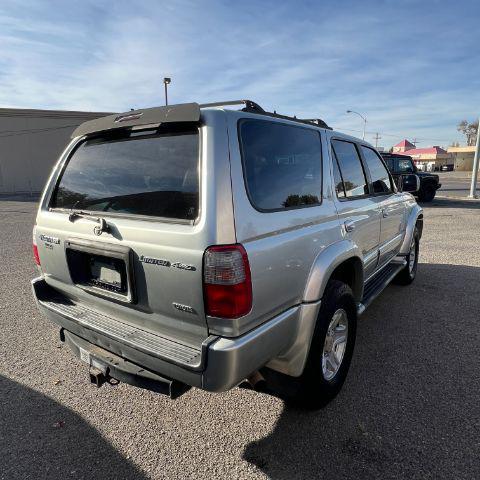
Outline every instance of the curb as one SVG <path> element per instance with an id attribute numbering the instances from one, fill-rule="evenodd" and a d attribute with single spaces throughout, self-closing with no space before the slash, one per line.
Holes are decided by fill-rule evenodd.
<path id="1" fill-rule="evenodd" d="M 435 195 L 434 199 L 432 200 L 435 201 L 436 199 L 447 200 L 466 201 L 473 202 L 480 202 L 480 198 L 461 197 L 459 196 L 447 196 Z"/>

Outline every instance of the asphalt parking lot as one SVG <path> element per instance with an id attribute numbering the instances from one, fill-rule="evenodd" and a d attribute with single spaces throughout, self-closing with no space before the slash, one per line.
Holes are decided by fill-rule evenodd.
<path id="1" fill-rule="evenodd" d="M 389 478 L 480 479 L 480 203 L 439 199 L 425 207 L 425 224 L 417 281 L 410 287 L 389 286 L 360 319 L 356 349 L 348 379 L 336 400 L 318 412 L 303 412 L 288 408 L 278 398 L 238 388 L 224 394 L 210 394 L 193 389 L 175 401 L 125 385 L 97 388 L 87 383 L 87 370 L 59 341 L 56 327 L 38 314 L 30 293 L 29 281 L 35 274 L 31 252 L 31 232 L 36 204 L 29 202 L 0 201 L 0 213 L 0 479 L 44 479 L 268 478 L 272 479 L 313 478 Z"/>
<path id="2" fill-rule="evenodd" d="M 440 197 L 460 197 L 467 198 L 470 192 L 471 180 L 471 172 L 455 171 L 449 172 L 435 172 L 435 174 L 439 175 L 439 180 L 442 185 L 436 194 Z M 480 177 L 477 186 L 477 193 L 480 193 Z"/>

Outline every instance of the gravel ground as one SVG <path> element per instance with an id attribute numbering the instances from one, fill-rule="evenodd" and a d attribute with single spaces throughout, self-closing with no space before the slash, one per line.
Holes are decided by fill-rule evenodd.
<path id="1" fill-rule="evenodd" d="M 437 200 L 426 207 L 424 235 L 417 281 L 410 287 L 389 286 L 360 319 L 356 349 L 349 376 L 339 397 L 321 411 L 308 413 L 286 408 L 278 398 L 237 388 L 225 394 L 210 394 L 194 389 L 175 401 L 125 385 L 96 388 L 87 383 L 87 369 L 60 343 L 56 327 L 37 313 L 30 291 L 29 280 L 36 274 L 31 257 L 31 234 L 35 205 L 28 202 L 0 201 L 0 452 L 0 479 L 38 479 L 269 478 L 273 479 L 312 478 L 388 478 L 480 479 L 480 298 L 478 287 L 480 279 L 480 203 Z"/>

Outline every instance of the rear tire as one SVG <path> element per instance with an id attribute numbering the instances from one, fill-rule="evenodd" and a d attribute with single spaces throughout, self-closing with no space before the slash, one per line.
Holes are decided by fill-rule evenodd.
<path id="1" fill-rule="evenodd" d="M 419 247 L 419 232 L 417 227 L 415 227 L 409 253 L 406 258 L 407 264 L 397 275 L 393 281 L 395 283 L 401 285 L 408 285 L 412 283 L 415 279 L 417 270 L 418 263 Z"/>
<path id="2" fill-rule="evenodd" d="M 344 283 L 336 280 L 331 280 L 328 284 L 322 301 L 309 353 L 304 371 L 298 380 L 298 388 L 293 401 L 298 405 L 309 408 L 320 408 L 332 400 L 339 393 L 346 378 L 352 358 L 355 343 L 357 314 L 355 301 L 350 287 Z M 343 335 L 346 341 L 341 341 Z"/>

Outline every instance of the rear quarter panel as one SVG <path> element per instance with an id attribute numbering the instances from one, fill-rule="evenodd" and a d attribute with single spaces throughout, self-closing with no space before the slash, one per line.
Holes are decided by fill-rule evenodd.
<path id="1" fill-rule="evenodd" d="M 326 153 L 325 134 L 321 130 L 311 127 L 321 133 L 323 157 L 322 165 L 323 189 L 321 205 L 268 213 L 260 212 L 252 206 L 246 192 L 237 129 L 238 120 L 250 115 L 238 112 L 228 112 L 228 125 L 232 182 L 237 242 L 242 243 L 248 254 L 252 276 L 253 306 L 249 314 L 226 324 L 224 320 L 208 318 L 209 327 L 212 332 L 232 336 L 238 335 L 251 329 L 292 306 L 302 303 L 307 280 L 316 257 L 331 244 L 342 239 L 341 232 L 332 196 L 330 162 Z M 267 119 L 273 122 L 277 119 Z"/>

